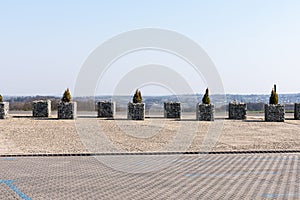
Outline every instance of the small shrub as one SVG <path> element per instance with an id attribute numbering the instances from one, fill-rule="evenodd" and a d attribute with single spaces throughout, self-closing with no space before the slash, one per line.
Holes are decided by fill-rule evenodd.
<path id="1" fill-rule="evenodd" d="M 205 94 L 202 99 L 202 103 L 205 104 L 210 104 L 209 91 L 209 90 L 207 87 Z"/>
<path id="2" fill-rule="evenodd" d="M 137 89 L 134 95 L 133 99 L 133 103 L 142 103 L 142 99 L 141 92 Z"/>
<path id="3" fill-rule="evenodd" d="M 67 102 L 71 102 L 71 96 L 69 88 L 67 88 L 64 93 L 62 98 L 61 101 L 67 103 Z"/>
<path id="4" fill-rule="evenodd" d="M 270 104 L 274 104 L 277 105 L 278 103 L 278 95 L 273 88 L 272 90 L 269 102 Z"/>
<path id="5" fill-rule="evenodd" d="M 0 97 L 0 102 L 3 102 L 3 98 L 1 94 Z"/>

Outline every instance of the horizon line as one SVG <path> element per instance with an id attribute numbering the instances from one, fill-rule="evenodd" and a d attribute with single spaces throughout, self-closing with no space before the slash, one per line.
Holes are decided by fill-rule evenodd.
<path id="1" fill-rule="evenodd" d="M 51 94 L 43 94 L 41 95 L 3 95 L 3 97 L 48 97 L 46 96 L 55 97 L 60 97 L 63 95 Z M 197 93 L 193 94 L 176 94 L 155 95 L 149 94 L 151 95 L 142 95 L 145 97 L 156 97 L 175 96 L 193 96 L 204 95 L 204 93 Z M 227 93 L 225 94 L 210 94 L 210 96 L 225 95 L 230 95 L 249 96 L 254 95 L 259 96 L 267 95 L 269 96 L 271 94 L 257 94 L 253 93 L 245 94 L 231 93 Z M 117 95 L 107 94 L 103 94 L 103 95 L 85 96 L 73 96 L 73 98 L 90 97 L 114 96 L 119 97 L 130 97 L 134 95 Z M 278 93 L 278 95 L 300 95 L 300 93 Z"/>

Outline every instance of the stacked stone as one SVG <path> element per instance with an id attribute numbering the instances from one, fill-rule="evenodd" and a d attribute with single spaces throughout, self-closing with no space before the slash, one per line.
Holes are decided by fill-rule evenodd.
<path id="1" fill-rule="evenodd" d="M 237 102 L 234 101 L 234 102 L 229 103 L 229 119 L 243 120 L 246 119 L 247 113 L 247 105 L 245 103 Z"/>
<path id="2" fill-rule="evenodd" d="M 300 103 L 295 103 L 294 108 L 294 117 L 296 120 L 300 120 Z"/>
<path id="3" fill-rule="evenodd" d="M 196 113 L 196 119 L 200 121 L 214 121 L 214 105 L 210 104 L 199 104 L 201 103 L 197 104 Z"/>
<path id="4" fill-rule="evenodd" d="M 145 118 L 145 104 L 143 103 L 128 103 L 127 119 L 128 118 L 130 120 L 144 120 Z"/>
<path id="5" fill-rule="evenodd" d="M 0 102 L 0 119 L 6 119 L 8 117 L 9 107 L 9 102 Z"/>
<path id="6" fill-rule="evenodd" d="M 181 103 L 179 102 L 164 102 L 164 117 L 167 118 L 179 118 L 180 120 L 181 116 Z"/>
<path id="7" fill-rule="evenodd" d="M 38 100 L 40 101 L 35 101 L 32 103 L 32 107 L 33 117 L 49 117 L 51 114 L 51 101 L 49 100 Z"/>
<path id="8" fill-rule="evenodd" d="M 116 108 L 115 107 L 115 102 L 107 101 L 101 101 L 97 103 L 98 113 L 98 118 L 114 118 Z"/>
<path id="9" fill-rule="evenodd" d="M 285 118 L 285 109 L 284 105 L 276 104 L 278 105 L 270 104 L 265 104 L 265 121 L 270 122 L 284 122 Z"/>
<path id="10" fill-rule="evenodd" d="M 58 105 L 58 119 L 75 119 L 77 115 L 77 103 L 75 102 L 60 102 Z"/>

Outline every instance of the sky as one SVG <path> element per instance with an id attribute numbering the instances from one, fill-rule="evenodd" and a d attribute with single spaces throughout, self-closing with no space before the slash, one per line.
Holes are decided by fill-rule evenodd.
<path id="1" fill-rule="evenodd" d="M 198 43 L 205 51 L 216 67 L 223 83 L 225 93 L 236 94 L 269 94 L 275 82 L 279 93 L 300 93 L 300 1 L 294 0 L 281 1 L 277 0 L 213 0 L 209 1 L 195 0 L 184 1 L 168 0 L 161 1 L 157 0 L 147 1 L 143 0 L 105 1 L 48 0 L 43 1 L 35 0 L 0 0 L 0 94 L 5 95 L 61 95 L 68 86 L 73 92 L 78 75 L 83 65 L 93 51 L 104 42 L 117 35 L 128 31 L 145 28 L 157 28 L 175 31 Z M 207 85 L 205 77 L 199 78 L 193 76 L 193 71 L 179 59 L 163 53 L 152 51 L 145 51 L 141 53 L 134 53 L 115 62 L 99 82 L 95 93 L 99 95 L 113 93 L 115 87 L 125 74 L 132 70 L 134 66 L 148 64 L 153 60 L 157 63 L 166 65 L 183 76 L 191 85 L 195 93 L 203 93 Z M 157 85 L 141 86 L 145 95 L 160 95 L 171 92 Z"/>

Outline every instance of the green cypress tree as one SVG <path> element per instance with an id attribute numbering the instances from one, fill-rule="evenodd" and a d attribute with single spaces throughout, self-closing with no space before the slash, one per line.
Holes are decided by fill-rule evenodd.
<path id="1" fill-rule="evenodd" d="M 142 103 L 142 99 L 141 92 L 137 89 L 134 95 L 133 99 L 133 103 Z"/>
<path id="2" fill-rule="evenodd" d="M 270 104 L 274 104 L 277 105 L 278 103 L 278 95 L 274 90 L 273 88 L 272 90 L 269 102 Z"/>
<path id="3" fill-rule="evenodd" d="M 0 102 L 3 102 L 3 98 L 1 94 L 0 97 Z"/>
<path id="4" fill-rule="evenodd" d="M 139 99 L 138 97 L 139 101 L 138 99 L 139 102 L 137 103 L 142 103 L 142 96 L 140 91 L 138 91 L 138 93 Z"/>
<path id="5" fill-rule="evenodd" d="M 210 104 L 209 91 L 209 90 L 207 87 L 205 94 L 202 99 L 202 103 L 205 104 Z"/>
<path id="6" fill-rule="evenodd" d="M 67 103 L 67 102 L 71 102 L 71 96 L 69 88 L 67 88 L 64 93 L 62 98 L 61 101 Z"/>

